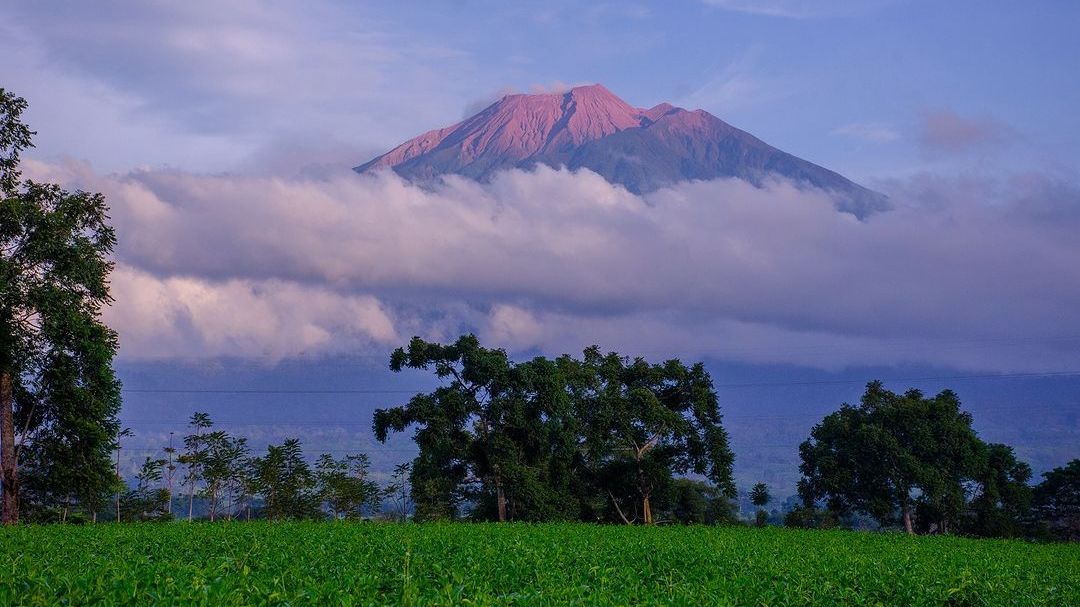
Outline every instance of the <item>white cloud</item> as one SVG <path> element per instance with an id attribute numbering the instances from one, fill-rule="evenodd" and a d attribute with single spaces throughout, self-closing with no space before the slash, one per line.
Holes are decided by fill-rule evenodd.
<path id="1" fill-rule="evenodd" d="M 127 356 L 272 353 L 337 352 L 417 334 L 446 338 L 467 329 L 519 350 L 535 347 L 573 350 L 593 342 L 637 349 L 712 351 L 732 359 L 834 366 L 859 363 L 936 362 L 967 368 L 1018 369 L 1076 368 L 1080 355 L 1053 337 L 1080 334 L 1080 259 L 1080 189 L 1036 174 L 1010 180 L 923 177 L 883 184 L 895 208 L 862 221 L 836 210 L 827 195 L 776 181 L 763 189 L 733 180 L 686 183 L 639 198 L 587 171 L 510 171 L 483 185 L 454 176 L 431 188 L 414 187 L 390 173 L 361 176 L 348 173 L 320 180 L 192 175 L 178 172 L 147 171 L 102 178 L 84 165 L 27 164 L 28 174 L 106 193 L 120 237 L 117 323 Z M 970 346 L 987 338 L 1024 338 L 1023 347 Z"/>
<path id="2" fill-rule="evenodd" d="M 112 276 L 112 293 L 116 301 L 105 313 L 105 320 L 121 332 L 121 355 L 137 358 L 160 358 L 255 357 L 272 361 L 287 357 L 344 352 L 374 345 L 385 349 L 396 345 L 402 338 L 396 332 L 391 314 L 376 298 L 369 295 L 346 295 L 323 288 L 276 280 L 255 281 L 238 279 L 219 281 L 179 276 L 160 278 L 126 265 L 119 265 Z"/>

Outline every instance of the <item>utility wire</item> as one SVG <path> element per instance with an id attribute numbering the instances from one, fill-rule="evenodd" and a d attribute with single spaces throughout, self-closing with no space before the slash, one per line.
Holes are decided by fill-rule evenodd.
<path id="1" fill-rule="evenodd" d="M 416 389 L 236 389 L 218 388 L 196 389 L 168 388 L 123 388 L 123 392 L 131 394 L 218 394 L 241 395 L 245 394 L 258 395 L 370 395 L 415 394 L 424 392 L 438 387 L 438 386 Z M 879 378 L 882 382 L 905 382 L 958 381 L 1064 377 L 1080 376 L 1080 371 L 1062 371 L 1058 372 L 1038 372 L 905 377 Z M 862 384 L 868 383 L 865 379 L 838 379 L 832 380 L 782 381 L 714 384 L 714 388 L 740 388 Z"/>

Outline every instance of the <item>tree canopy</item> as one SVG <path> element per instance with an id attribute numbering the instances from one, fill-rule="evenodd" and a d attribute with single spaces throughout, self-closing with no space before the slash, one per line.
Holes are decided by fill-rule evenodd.
<path id="1" fill-rule="evenodd" d="M 109 258 L 116 241 L 104 198 L 98 194 L 65 191 L 56 185 L 22 181 L 18 168 L 20 151 L 30 146 L 32 133 L 21 120 L 26 102 L 0 88 L 0 476 L 3 522 L 17 522 L 21 505 L 36 509 L 47 509 L 76 503 L 93 509 L 117 484 L 108 458 L 119 431 L 120 385 L 111 366 L 118 347 L 116 334 L 100 321 L 101 308 L 110 302 L 108 277 L 113 265 Z"/>
<path id="2" fill-rule="evenodd" d="M 389 433 L 416 426 L 414 437 L 420 451 L 411 468 L 412 497 L 418 518 L 449 518 L 459 515 L 464 504 L 473 504 L 473 516 L 498 520 L 550 520 L 563 518 L 655 522 L 653 501 L 657 495 L 669 496 L 672 482 L 676 475 L 695 474 L 709 479 L 725 496 L 734 496 L 731 468 L 733 460 L 711 380 L 701 364 L 688 367 L 675 359 L 658 365 L 589 347 L 580 360 L 565 355 L 554 360 L 540 357 L 520 363 L 511 362 L 503 350 L 483 348 L 474 336 L 467 335 L 446 346 L 417 338 L 391 355 L 391 370 L 428 369 L 447 382 L 430 393 L 417 394 L 404 405 L 376 411 L 373 426 L 377 439 L 385 441 Z"/>
<path id="3" fill-rule="evenodd" d="M 802 480 L 798 488 L 808 508 L 822 502 L 835 517 L 858 512 L 869 514 L 885 526 L 900 521 L 909 533 L 962 531 L 982 535 L 1002 534 L 1017 527 L 1026 513 L 1028 500 L 1026 484 L 1031 468 L 1015 459 L 1011 449 L 1003 445 L 989 445 L 980 440 L 971 426 L 971 415 L 961 410 L 958 396 L 948 389 L 931 398 L 914 389 L 899 395 L 885 389 L 881 382 L 870 382 L 858 406 L 844 405 L 813 428 L 809 439 L 800 446 Z"/>

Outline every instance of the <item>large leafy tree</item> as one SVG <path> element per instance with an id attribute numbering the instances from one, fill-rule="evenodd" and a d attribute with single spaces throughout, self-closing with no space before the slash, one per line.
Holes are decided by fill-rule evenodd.
<path id="1" fill-rule="evenodd" d="M 113 266 L 109 256 L 117 240 L 108 222 L 106 202 L 100 194 L 65 191 L 56 185 L 22 181 L 18 168 L 20 151 L 30 146 L 32 133 L 21 120 L 26 102 L 0 88 L 0 491 L 2 498 L 0 517 L 7 524 L 19 519 L 20 497 L 31 506 L 49 507 L 59 502 L 77 502 L 87 506 L 99 503 L 115 484 L 108 460 L 118 429 L 117 415 L 120 407 L 120 385 L 111 366 L 117 350 L 117 335 L 100 321 L 100 311 L 110 301 L 108 277 Z"/>
<path id="2" fill-rule="evenodd" d="M 944 532 L 957 525 L 965 507 L 965 483 L 975 478 L 982 468 L 983 445 L 971 427 L 971 415 L 960 410 L 960 400 L 948 389 L 929 399 L 916 389 L 897 395 L 876 381 L 869 384 L 858 406 L 844 405 L 813 428 L 810 438 L 800 446 L 802 480 L 798 489 L 809 507 L 822 499 L 834 514 L 866 512 L 884 524 L 895 522 L 897 514 L 908 532 L 914 533 L 918 524 L 922 530 Z M 916 522 L 916 508 L 920 515 Z"/>
<path id="3" fill-rule="evenodd" d="M 701 363 L 688 367 L 676 359 L 653 365 L 641 358 L 631 359 L 613 353 L 603 354 L 594 346 L 585 351 L 581 365 L 592 384 L 579 399 L 578 413 L 585 427 L 585 443 L 590 466 L 596 470 L 597 483 L 608 496 L 621 521 L 631 522 L 631 513 L 647 525 L 655 522 L 652 501 L 654 493 L 667 490 L 675 475 L 691 473 L 707 477 L 729 498 L 736 494 L 732 476 L 733 456 L 711 379 Z"/>
<path id="4" fill-rule="evenodd" d="M 390 432 L 416 427 L 414 437 L 420 450 L 409 474 L 417 519 L 454 517 L 464 502 L 472 502 L 474 516 L 499 520 L 614 519 L 613 509 L 627 522 L 638 512 L 640 520 L 652 522 L 652 496 L 666 490 L 675 474 L 694 473 L 706 476 L 727 493 L 735 491 L 731 481 L 731 455 L 709 377 L 700 365 L 688 368 L 674 360 L 659 366 L 587 350 L 582 361 L 565 355 L 554 361 L 541 357 L 513 364 L 502 350 L 483 349 L 475 337 L 467 335 L 446 346 L 414 338 L 406 349 L 397 349 L 390 360 L 395 372 L 407 368 L 432 370 L 446 383 L 430 393 L 416 395 L 405 405 L 376 411 L 373 425 L 378 440 L 385 440 Z M 634 511 L 628 515 L 621 510 L 625 502 Z"/>

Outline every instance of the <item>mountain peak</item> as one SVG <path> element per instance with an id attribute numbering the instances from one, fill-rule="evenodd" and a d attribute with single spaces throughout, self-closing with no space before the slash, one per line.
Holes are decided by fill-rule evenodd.
<path id="1" fill-rule="evenodd" d="M 849 181 L 838 174 L 781 151 L 701 110 L 688 111 L 665 102 L 645 110 L 632 106 L 598 83 L 550 93 L 508 95 L 463 121 L 441 129 L 429 131 L 356 168 L 359 173 L 389 167 L 405 178 L 427 180 L 450 172 L 485 181 L 502 169 L 531 167 L 540 162 L 554 167 L 587 168 L 638 194 L 683 181 L 734 177 L 760 185 L 771 175 L 834 193 L 842 207 L 860 214 L 884 206 L 884 197 Z"/>

